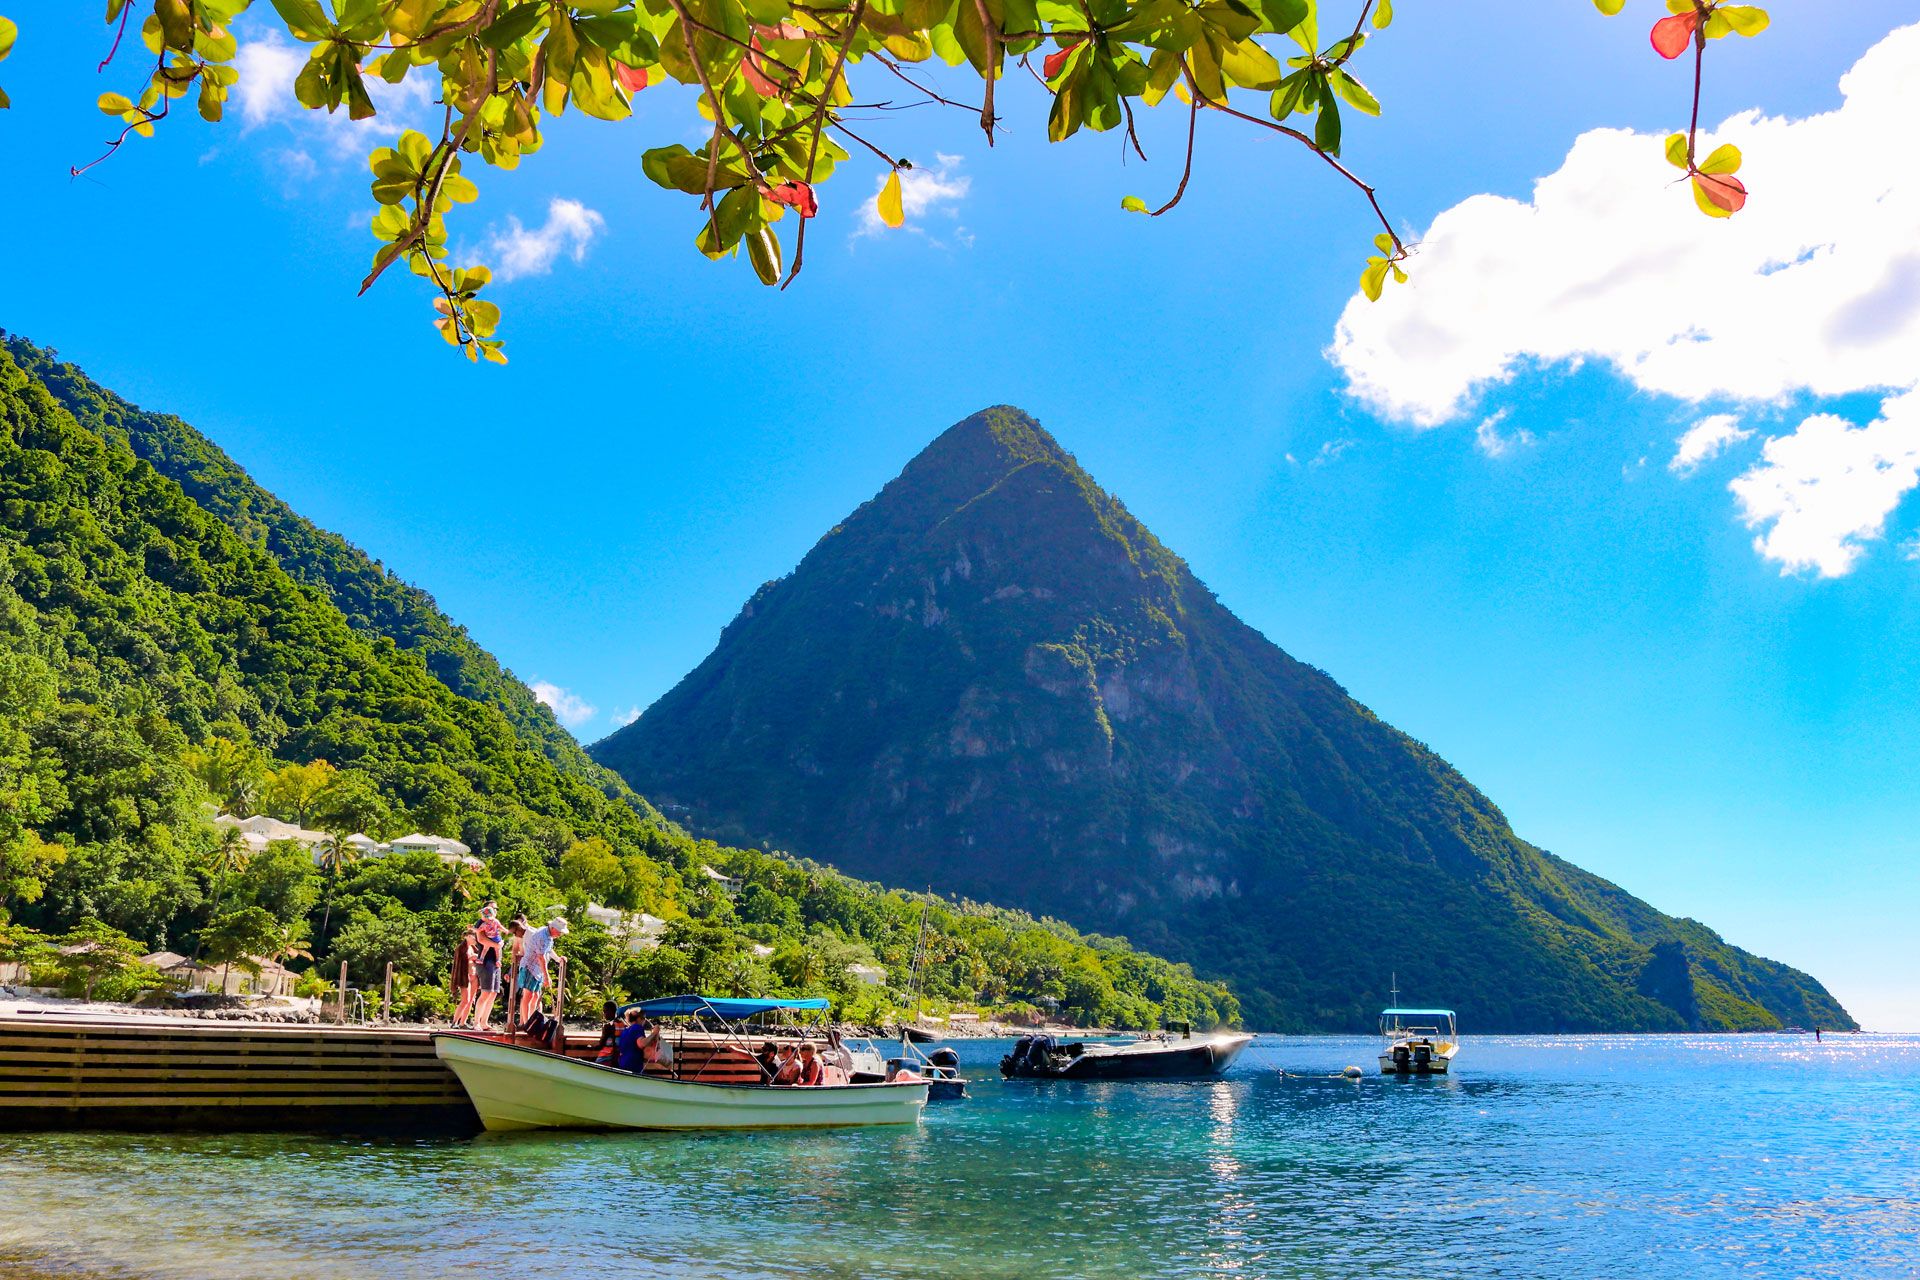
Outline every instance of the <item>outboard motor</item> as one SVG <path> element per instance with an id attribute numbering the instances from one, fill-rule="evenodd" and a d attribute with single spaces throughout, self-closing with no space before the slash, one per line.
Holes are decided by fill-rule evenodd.
<path id="1" fill-rule="evenodd" d="M 1003 1057 L 1000 1065 L 1003 1076 L 1011 1077 L 1017 1074 L 1027 1065 L 1030 1052 L 1033 1048 L 1035 1037 L 1027 1035 L 1018 1040 L 1009 1054 Z"/>
<path id="2" fill-rule="evenodd" d="M 950 1077 L 958 1074 L 959 1056 L 955 1050 L 950 1047 L 940 1047 L 927 1056 L 930 1067 L 938 1074 Z"/>
<path id="3" fill-rule="evenodd" d="M 1395 1070 L 1404 1072 L 1410 1068 L 1410 1054 L 1406 1045 L 1395 1045 L 1392 1052 Z"/>
<path id="4" fill-rule="evenodd" d="M 1425 1071 L 1430 1068 L 1432 1056 L 1432 1045 L 1423 1042 L 1415 1046 L 1413 1056 L 1415 1066 L 1417 1070 Z"/>

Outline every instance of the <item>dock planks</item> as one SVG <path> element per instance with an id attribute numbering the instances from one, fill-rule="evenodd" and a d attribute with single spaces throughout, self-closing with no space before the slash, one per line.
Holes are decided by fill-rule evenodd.
<path id="1" fill-rule="evenodd" d="M 478 1120 L 455 1076 L 438 1060 L 425 1030 L 151 1019 L 0 1015 L 0 1129 L 84 1128 L 391 1133 L 476 1132 Z"/>

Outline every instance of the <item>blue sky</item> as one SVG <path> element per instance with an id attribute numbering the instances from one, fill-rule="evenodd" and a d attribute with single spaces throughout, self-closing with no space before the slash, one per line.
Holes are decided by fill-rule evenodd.
<path id="1" fill-rule="evenodd" d="M 1651 142 L 1588 130 L 1664 132 L 1684 122 L 1685 72 L 1646 49 L 1647 5 L 1609 22 L 1584 4 L 1409 4 L 1357 67 L 1388 107 L 1383 120 L 1349 127 L 1348 160 L 1377 181 L 1396 222 L 1427 237 L 1413 287 L 1341 325 L 1371 233 L 1362 204 L 1304 153 L 1228 121 L 1203 120 L 1193 185 L 1180 210 L 1154 222 L 1118 211 L 1122 194 L 1164 197 L 1178 178 L 1181 110 L 1151 112 L 1142 132 L 1152 164 L 1124 163 L 1114 134 L 1047 147 L 1040 91 L 1009 81 L 1009 132 L 990 153 L 967 116 L 921 107 L 873 126 L 933 180 L 906 230 L 870 235 L 860 214 L 880 175 L 857 165 L 823 187 L 804 276 L 783 295 L 692 251 L 696 211 L 640 176 L 640 151 L 695 135 L 685 97 L 651 89 L 626 124 L 559 121 L 544 152 L 510 175 L 488 171 L 455 239 L 522 270 L 498 288 L 512 366 L 472 369 L 440 345 L 423 295 L 400 280 L 353 297 L 371 251 L 363 135 L 258 98 L 238 100 L 220 128 L 184 117 L 76 181 L 65 175 L 108 134 L 92 97 L 131 85 L 131 62 L 94 75 L 108 38 L 91 6 L 13 0 L 23 37 L 4 71 L 9 177 L 0 210 L 17 251 L 0 281 L 0 324 L 53 346 L 132 399 L 194 421 L 287 500 L 427 589 L 524 678 L 564 689 L 581 738 L 597 739 L 699 662 L 739 605 L 950 423 L 989 403 L 1015 402 L 1036 415 L 1246 619 L 1451 760 L 1501 804 L 1520 834 L 1742 944 L 1814 971 L 1873 1029 L 1920 1028 L 1920 996 L 1900 955 L 1920 902 L 1920 565 L 1908 557 L 1920 516 L 1899 481 L 1914 431 L 1884 395 L 1913 385 L 1911 178 L 1793 122 L 1841 107 L 1840 77 L 1912 12 L 1896 3 L 1782 7 L 1762 39 L 1713 46 L 1705 120 L 1759 106 L 1774 120 L 1737 124 L 1755 194 L 1737 233 L 1709 242 Z M 1863 301 L 1842 314 L 1784 296 L 1807 225 L 1836 228 L 1831 259 Z M 1904 109 L 1886 72 L 1849 102 L 1848 139 Z M 1719 444 L 1685 475 L 1672 469 L 1679 437 L 1719 414 L 1694 442 Z M 266 44 L 254 52 L 263 84 L 278 65 Z"/>

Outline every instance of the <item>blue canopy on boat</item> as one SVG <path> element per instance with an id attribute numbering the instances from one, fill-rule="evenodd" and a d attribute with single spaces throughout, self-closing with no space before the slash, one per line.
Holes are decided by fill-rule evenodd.
<path id="1" fill-rule="evenodd" d="M 623 1016 L 628 1009 L 637 1008 L 649 1017 L 713 1015 L 730 1020 L 740 1020 L 776 1010 L 799 1011 L 822 1011 L 830 1008 L 830 1002 L 824 997 L 788 999 L 752 999 L 705 996 L 694 994 L 658 998 L 625 1006 L 620 1011 Z"/>
<path id="2" fill-rule="evenodd" d="M 1383 1009 L 1381 1017 L 1392 1016 L 1407 1016 L 1454 1017 L 1454 1011 L 1449 1009 L 1427 1008 L 1396 1008 Z"/>

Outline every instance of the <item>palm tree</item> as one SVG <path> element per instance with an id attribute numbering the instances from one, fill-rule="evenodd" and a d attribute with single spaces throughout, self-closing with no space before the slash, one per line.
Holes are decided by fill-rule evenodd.
<path id="1" fill-rule="evenodd" d="M 319 846 L 319 864 L 328 876 L 322 923 L 318 936 L 324 939 L 327 935 L 327 927 L 330 920 L 331 900 L 340 872 L 357 861 L 362 851 L 347 840 L 346 833 L 330 833 L 327 844 Z"/>
<path id="2" fill-rule="evenodd" d="M 453 863 L 453 878 L 450 888 L 463 902 L 471 899 L 477 886 L 480 868 L 464 861 Z"/>
<path id="3" fill-rule="evenodd" d="M 227 826 L 221 828 L 217 843 L 212 853 L 213 865 L 219 873 L 215 895 L 208 917 L 209 921 L 217 918 L 231 877 L 234 873 L 245 870 L 250 862 L 252 850 L 237 827 Z M 197 960 L 201 953 L 203 942 L 197 941 L 193 958 Z"/>

